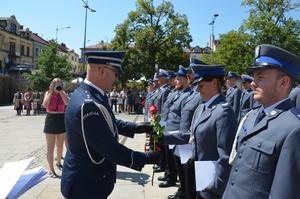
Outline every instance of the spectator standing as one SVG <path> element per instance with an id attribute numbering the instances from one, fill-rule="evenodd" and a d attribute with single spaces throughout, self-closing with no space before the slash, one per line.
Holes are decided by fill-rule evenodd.
<path id="1" fill-rule="evenodd" d="M 36 92 L 33 99 L 33 114 L 35 115 L 39 115 L 41 111 L 41 94 L 38 92 Z"/>
<path id="2" fill-rule="evenodd" d="M 55 177 L 59 176 L 55 172 L 53 162 L 54 164 L 54 154 L 55 142 L 57 149 L 57 160 L 56 165 L 61 171 L 62 167 L 61 161 L 63 152 L 63 144 L 65 140 L 65 132 L 64 117 L 65 107 L 68 103 L 68 98 L 67 94 L 63 91 L 63 85 L 61 79 L 55 77 L 51 82 L 49 89 L 45 94 L 43 105 L 46 109 L 47 115 L 45 121 L 44 132 L 46 136 L 47 148 L 47 157 L 49 169 L 49 174 L 51 177 Z"/>
<path id="3" fill-rule="evenodd" d="M 32 110 L 32 104 L 33 94 L 31 88 L 29 88 L 28 87 L 27 92 L 24 93 L 24 107 L 26 110 L 26 115 L 30 115 L 30 111 Z"/>
<path id="4" fill-rule="evenodd" d="M 21 115 L 22 108 L 23 104 L 23 95 L 20 90 L 16 90 L 18 91 L 14 94 L 13 104 L 14 102 L 14 108 L 17 112 L 17 115 Z"/>
<path id="5" fill-rule="evenodd" d="M 127 107 L 128 113 L 134 112 L 134 100 L 133 89 L 131 88 L 129 88 L 127 95 L 128 102 L 128 106 Z"/>
<path id="6" fill-rule="evenodd" d="M 116 89 L 112 89 L 114 90 L 110 92 L 111 104 L 112 111 L 114 106 L 115 112 L 117 112 L 117 107 L 118 95 L 118 91 L 117 93 Z"/>

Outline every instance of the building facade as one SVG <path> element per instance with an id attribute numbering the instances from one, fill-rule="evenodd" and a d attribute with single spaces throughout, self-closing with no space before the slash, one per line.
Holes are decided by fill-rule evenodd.
<path id="1" fill-rule="evenodd" d="M 1 72 L 8 72 L 18 65 L 22 65 L 28 68 L 28 70 L 32 69 L 33 63 L 33 55 L 32 51 L 33 47 L 33 42 L 31 37 L 32 33 L 29 29 L 23 29 L 23 26 L 19 24 L 15 16 L 14 15 L 10 17 L 0 17 L 0 64 Z"/>

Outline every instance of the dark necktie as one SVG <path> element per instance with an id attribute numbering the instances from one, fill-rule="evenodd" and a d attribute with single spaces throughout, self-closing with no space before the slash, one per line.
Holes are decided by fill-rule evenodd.
<path id="1" fill-rule="evenodd" d="M 255 121 L 254 126 L 256 126 L 266 115 L 263 109 L 262 111 L 260 111 Z"/>

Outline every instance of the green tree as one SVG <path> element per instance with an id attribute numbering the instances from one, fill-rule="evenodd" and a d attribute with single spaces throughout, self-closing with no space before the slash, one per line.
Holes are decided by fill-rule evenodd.
<path id="1" fill-rule="evenodd" d="M 67 58 L 63 56 L 58 55 L 57 44 L 55 43 L 51 43 L 41 54 L 39 58 L 39 70 L 34 74 L 25 74 L 25 78 L 30 82 L 30 86 L 35 90 L 42 91 L 47 90 L 52 79 L 57 77 L 63 80 L 67 81 L 71 79 L 71 67 L 70 63 L 67 62 Z"/>
<path id="2" fill-rule="evenodd" d="M 299 8 L 300 4 L 299 2 L 293 3 L 289 0 L 243 0 L 242 5 L 250 7 L 250 13 L 248 19 L 244 23 L 241 28 L 245 31 L 250 33 L 254 37 L 255 45 L 262 44 L 271 44 L 276 45 L 291 51 L 295 53 L 300 53 L 300 24 L 299 20 L 294 20 L 292 17 L 288 16 L 289 13 Z"/>
<path id="3" fill-rule="evenodd" d="M 231 31 L 226 34 L 221 35 L 220 38 L 220 45 L 218 46 L 217 51 L 213 54 L 217 63 L 226 65 L 226 70 L 229 71 L 235 71 L 241 74 L 245 72 L 246 68 L 249 68 L 250 64 L 253 64 L 255 44 L 254 46 L 251 35 L 244 33 L 240 31 Z"/>
<path id="4" fill-rule="evenodd" d="M 160 68 L 171 69 L 176 70 L 179 64 L 187 64 L 188 60 L 184 59 L 183 52 L 183 47 L 189 47 L 189 45 L 192 40 L 188 28 L 188 21 L 186 16 L 175 12 L 172 3 L 168 1 L 164 1 L 159 5 L 155 7 L 153 4 L 153 0 L 138 0 L 136 6 L 136 10 L 129 13 L 127 18 L 123 23 L 118 25 L 115 30 L 116 35 L 112 42 L 113 49 L 124 50 L 126 53 L 124 61 L 124 65 L 126 68 L 124 78 L 138 78 L 144 74 L 148 78 L 153 75 L 155 68 L 155 64 L 158 64 Z"/>

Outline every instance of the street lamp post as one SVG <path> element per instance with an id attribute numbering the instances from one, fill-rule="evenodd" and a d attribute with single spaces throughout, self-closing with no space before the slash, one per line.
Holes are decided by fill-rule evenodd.
<path id="1" fill-rule="evenodd" d="M 91 12 L 95 12 L 97 11 L 89 7 L 88 2 L 89 1 L 85 1 L 83 0 L 81 1 L 85 4 L 84 5 L 83 7 L 87 10 L 85 10 L 85 24 L 84 35 L 84 39 L 83 54 L 83 63 L 85 67 L 86 61 L 85 53 L 86 45 L 86 37 L 87 21 L 87 11 L 89 10 Z"/>
<path id="2" fill-rule="evenodd" d="M 57 26 L 56 31 L 56 39 L 55 40 L 57 44 L 58 41 L 58 31 L 64 29 L 68 29 L 72 27 L 69 26 L 67 27 L 58 28 Z"/>
<path id="3" fill-rule="evenodd" d="M 212 52 L 212 62 L 214 61 L 213 57 L 213 53 L 215 49 L 213 48 L 215 48 L 215 44 L 214 31 L 214 26 L 216 18 L 220 15 L 218 14 L 214 14 L 212 20 L 212 21 L 208 24 L 212 26 L 212 30 L 211 41 L 210 39 L 211 47 L 210 45 Z"/>

